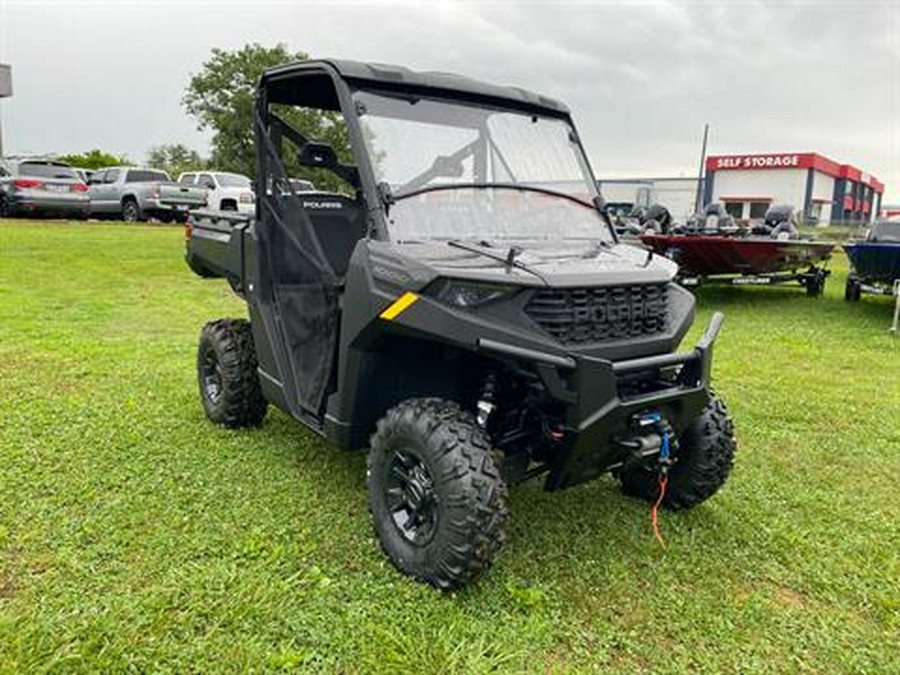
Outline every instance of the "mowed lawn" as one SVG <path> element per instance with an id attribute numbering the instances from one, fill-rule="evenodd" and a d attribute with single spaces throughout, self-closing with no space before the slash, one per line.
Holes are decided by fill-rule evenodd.
<path id="1" fill-rule="evenodd" d="M 740 449 L 733 475 L 721 494 L 689 513 L 661 515 L 666 551 L 653 538 L 648 504 L 624 497 L 612 477 L 552 495 L 533 482 L 512 490 L 508 544 L 493 569 L 472 588 L 448 596 L 399 575 L 380 552 L 366 509 L 363 454 L 337 451 L 274 409 L 258 430 L 232 432 L 208 424 L 198 403 L 194 360 L 197 335 L 205 320 L 246 313 L 223 281 L 197 279 L 182 262 L 182 230 L 166 227 L 9 221 L 0 223 L 0 672 L 177 672 L 262 671 L 459 673 L 480 672 L 681 672 L 900 673 L 900 342 L 888 335 L 892 304 L 888 298 L 842 299 L 846 263 L 838 257 L 824 299 L 810 299 L 800 290 L 772 288 L 702 289 L 694 340 L 714 309 L 726 312 L 726 324 L 716 348 L 715 380 L 735 419 Z"/>

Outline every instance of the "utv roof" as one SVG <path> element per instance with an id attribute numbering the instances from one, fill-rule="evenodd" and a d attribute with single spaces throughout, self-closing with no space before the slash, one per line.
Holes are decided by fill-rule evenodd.
<path id="1" fill-rule="evenodd" d="M 306 71 L 329 70 L 353 84 L 373 85 L 379 88 L 447 95 L 461 95 L 470 99 L 501 103 L 515 107 L 524 107 L 557 115 L 570 113 L 568 107 L 556 100 L 518 87 L 495 85 L 452 73 L 424 71 L 414 71 L 405 67 L 378 63 L 366 63 L 347 60 L 323 59 L 298 62 L 276 67 L 265 71 L 262 77 L 263 81 Z"/>

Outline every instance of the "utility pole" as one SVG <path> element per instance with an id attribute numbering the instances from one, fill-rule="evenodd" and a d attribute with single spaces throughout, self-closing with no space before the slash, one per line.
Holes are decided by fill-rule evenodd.
<path id="1" fill-rule="evenodd" d="M 701 154 L 698 174 L 698 178 L 695 202 L 695 213 L 700 213 L 703 206 L 702 202 L 703 194 L 703 181 L 708 138 L 709 124 L 706 122 L 704 129 Z"/>
<path id="2" fill-rule="evenodd" d="M 0 99 L 6 98 L 12 96 L 12 87 L 11 66 L 7 64 L 0 64 Z M 4 157 L 3 146 L 2 113 L 0 110 L 0 158 Z"/>

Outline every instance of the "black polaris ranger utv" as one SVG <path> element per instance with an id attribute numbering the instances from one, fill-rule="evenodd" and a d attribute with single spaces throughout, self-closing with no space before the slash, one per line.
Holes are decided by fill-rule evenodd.
<path id="1" fill-rule="evenodd" d="M 189 226 L 187 261 L 197 274 L 224 277 L 248 305 L 250 320 L 224 319 L 208 323 L 201 332 L 198 359 L 200 393 L 208 418 L 229 427 L 260 425 L 270 402 L 342 448 L 368 448 L 369 507 L 382 547 L 400 570 L 443 589 L 462 586 L 487 568 L 503 543 L 508 485 L 542 475 L 547 490 L 558 490 L 613 472 L 629 494 L 656 501 L 664 484 L 663 506 L 689 509 L 718 491 L 731 469 L 735 444 L 726 408 L 709 390 L 713 343 L 723 318 L 717 314 L 693 351 L 674 353 L 693 319 L 695 298 L 673 282 L 677 267 L 663 257 L 617 243 L 567 108 L 557 101 L 516 88 L 498 87 L 458 76 L 343 61 L 308 61 L 268 70 L 260 80 L 255 111 L 257 213 L 254 219 L 232 213 L 200 213 Z M 304 134 L 300 109 L 329 110 L 346 128 L 349 148 L 335 148 Z M 295 192 L 288 179 L 292 165 L 327 171 L 344 186 L 340 192 Z"/>

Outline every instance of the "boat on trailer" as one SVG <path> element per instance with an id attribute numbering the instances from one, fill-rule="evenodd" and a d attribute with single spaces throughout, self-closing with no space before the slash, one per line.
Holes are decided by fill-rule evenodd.
<path id="1" fill-rule="evenodd" d="M 892 332 L 896 335 L 898 328 L 898 315 L 900 315 L 900 220 L 884 220 L 875 223 L 869 230 L 864 240 L 852 242 L 843 246 L 852 266 L 845 287 L 845 299 L 849 301 L 859 301 L 863 293 L 878 295 L 893 295 L 896 299 Z"/>
<path id="2" fill-rule="evenodd" d="M 741 285 L 767 285 L 800 283 L 812 297 L 823 293 L 826 278 L 831 273 L 825 266 L 835 247 L 833 243 L 802 239 L 796 225 L 796 216 L 791 206 L 778 206 L 770 208 L 764 221 L 748 229 L 739 227 L 718 203 L 709 206 L 703 215 L 681 228 L 668 232 L 646 232 L 641 235 L 642 242 L 656 253 L 669 257 L 680 265 L 680 281 L 685 285 L 714 284 Z"/>

